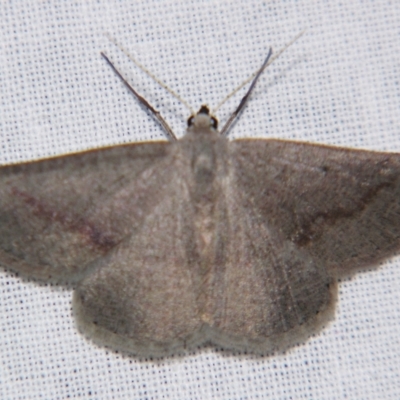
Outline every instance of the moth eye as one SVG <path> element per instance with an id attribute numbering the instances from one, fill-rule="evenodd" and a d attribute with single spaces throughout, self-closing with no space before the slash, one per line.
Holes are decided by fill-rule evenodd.
<path id="1" fill-rule="evenodd" d="M 189 127 L 191 127 L 193 125 L 194 117 L 193 115 L 189 117 L 187 121 L 188 128 Z"/>
<path id="2" fill-rule="evenodd" d="M 211 117 L 212 124 L 210 125 L 215 129 L 219 128 L 218 127 L 218 121 L 215 117 Z"/>

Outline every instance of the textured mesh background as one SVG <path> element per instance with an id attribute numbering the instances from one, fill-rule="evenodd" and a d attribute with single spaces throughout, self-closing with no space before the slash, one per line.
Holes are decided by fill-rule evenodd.
<path id="1" fill-rule="evenodd" d="M 178 135 L 183 134 L 188 111 L 136 68 L 103 34 L 110 33 L 149 69 L 196 108 L 203 102 L 214 106 L 229 92 L 259 67 L 270 46 L 277 50 L 304 28 L 309 30 L 264 75 L 245 112 L 231 133 L 231 137 L 264 136 L 303 140 L 362 148 L 400 152 L 400 54 L 400 3 L 396 1 L 234 1 L 145 1 L 130 2 L 110 1 L 34 1 L 0 2 L 0 163 L 16 162 L 117 143 L 160 138 L 163 132 L 127 92 L 99 55 L 104 49 L 139 91 L 160 110 Z M 0 397 L 6 399 L 63 399 L 67 398 L 126 399 L 357 399 L 398 399 L 400 395 L 400 258 L 394 258 L 377 270 L 341 283 L 336 320 L 318 336 L 284 354 L 268 358 L 227 356 L 215 349 L 201 351 L 181 359 L 166 359 L 156 362 L 141 361 L 98 348 L 77 333 L 71 314 L 71 292 L 65 289 L 23 280 L 0 270 Z M 241 98 L 239 94 L 217 113 L 223 122 Z"/>

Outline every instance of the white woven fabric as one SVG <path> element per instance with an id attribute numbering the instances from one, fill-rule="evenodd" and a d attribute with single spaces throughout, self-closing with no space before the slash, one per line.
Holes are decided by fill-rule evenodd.
<path id="1" fill-rule="evenodd" d="M 181 1 L 70 1 L 22 1 L 0 3 L 0 162 L 4 164 L 118 143 L 163 137 L 162 129 L 142 110 L 99 55 L 104 49 L 136 88 L 159 109 L 178 135 L 183 134 L 189 111 L 136 68 L 103 34 L 109 33 L 143 64 L 196 108 L 203 103 L 213 106 L 260 66 L 271 45 L 276 51 L 306 27 L 307 33 L 283 54 L 265 73 L 247 108 L 231 133 L 231 137 L 257 136 L 285 138 L 361 148 L 400 152 L 400 2 L 387 0 L 373 1 Z M 120 355 L 95 346 L 76 331 L 71 313 L 71 292 L 63 288 L 28 282 L 0 269 L 0 399 L 54 399 L 77 398 L 118 399 L 400 399 L 400 260 L 397 256 L 378 269 L 341 283 L 336 320 L 318 336 L 282 355 L 267 358 L 227 356 L 213 348 L 182 358 L 148 362 Z M 240 92 L 217 113 L 222 123 L 242 98 Z"/>

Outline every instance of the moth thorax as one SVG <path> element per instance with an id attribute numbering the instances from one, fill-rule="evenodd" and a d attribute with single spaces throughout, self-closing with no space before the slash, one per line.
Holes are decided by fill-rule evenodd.
<path id="1" fill-rule="evenodd" d="M 198 114 L 194 116 L 193 121 L 193 126 L 197 128 L 211 128 L 213 124 L 212 120 L 210 116 L 206 114 Z"/>

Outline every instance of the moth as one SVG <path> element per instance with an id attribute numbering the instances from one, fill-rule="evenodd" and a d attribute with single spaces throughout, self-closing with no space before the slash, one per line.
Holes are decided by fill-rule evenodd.
<path id="1" fill-rule="evenodd" d="M 0 265 L 30 278 L 74 285 L 73 308 L 79 329 L 96 343 L 136 355 L 163 356 L 208 343 L 231 349 L 263 354 L 299 343 L 320 329 L 333 315 L 337 292 L 338 279 L 374 266 L 400 249 L 400 154 L 365 151 L 274 139 L 249 139 L 229 140 L 226 134 L 231 123 L 244 107 L 251 91 L 271 56 L 271 51 L 246 95 L 221 132 L 217 128 L 217 121 L 205 105 L 189 118 L 186 135 L 178 140 L 157 111 L 131 87 L 117 71 L 139 101 L 152 112 L 169 134 L 169 141 L 135 143 L 99 149 L 0 168 Z"/>

